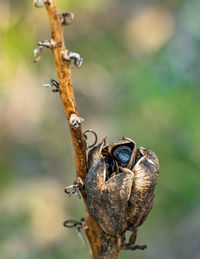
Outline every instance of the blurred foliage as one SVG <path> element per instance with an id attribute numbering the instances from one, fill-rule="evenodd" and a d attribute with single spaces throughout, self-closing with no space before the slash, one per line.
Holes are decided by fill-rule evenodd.
<path id="1" fill-rule="evenodd" d="M 200 111 L 199 107 L 200 87 L 200 34 L 199 30 L 200 18 L 199 14 L 200 4 L 199 0 L 153 0 L 149 1 L 113 0 L 72 0 L 56 0 L 58 10 L 75 12 L 75 19 L 72 25 L 64 29 L 67 48 L 81 54 L 84 59 L 83 68 L 73 72 L 74 88 L 81 117 L 85 118 L 84 129 L 93 128 L 98 134 L 100 139 L 107 135 L 110 141 L 126 136 L 135 140 L 137 145 L 148 147 L 156 152 L 160 160 L 160 171 L 154 207 L 148 219 L 139 229 L 137 244 L 148 244 L 148 250 L 131 252 L 122 251 L 119 258 L 151 259 L 149 258 L 176 259 L 200 258 L 200 204 L 199 172 L 200 138 Z M 58 95 L 40 86 L 56 76 L 55 66 L 50 52 L 45 49 L 42 61 L 33 65 L 33 50 L 39 40 L 49 39 L 50 33 L 45 9 L 34 9 L 31 1 L 0 0 L 0 120 L 0 144 L 1 148 L 0 163 L 0 259 L 25 259 L 46 258 L 50 259 L 75 258 L 89 258 L 89 249 L 85 248 L 74 229 L 64 229 L 62 222 L 66 219 L 79 219 L 85 215 L 82 202 L 75 197 L 67 198 L 63 192 L 65 185 L 70 185 L 75 177 L 72 146 L 62 105 Z"/>

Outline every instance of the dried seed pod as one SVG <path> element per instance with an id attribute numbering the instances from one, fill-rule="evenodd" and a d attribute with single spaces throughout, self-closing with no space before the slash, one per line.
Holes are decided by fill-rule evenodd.
<path id="1" fill-rule="evenodd" d="M 133 169 L 131 168 L 135 161 L 136 147 L 136 145 L 134 141 L 128 138 L 124 137 L 121 140 L 114 142 L 108 146 L 108 153 L 111 154 L 118 163 L 121 166 L 125 167 L 129 169 Z"/>
<path id="2" fill-rule="evenodd" d="M 122 139 L 109 145 L 108 145 L 106 137 L 102 143 L 91 149 L 88 155 L 88 172 L 85 183 L 85 188 L 87 196 L 87 201 L 90 214 L 104 232 L 111 236 L 121 235 L 123 241 L 121 245 L 122 249 L 143 249 L 147 246 L 134 246 L 138 227 L 143 223 L 151 210 L 153 204 L 154 192 L 155 187 L 159 170 L 159 164 L 158 159 L 154 152 L 150 150 L 141 147 L 137 149 L 134 141 L 124 137 Z M 125 230 L 129 230 L 133 232 L 128 244 L 125 243 Z"/>
<path id="3" fill-rule="evenodd" d="M 129 201 L 129 205 L 127 211 L 127 217 L 130 230 L 136 228 L 142 224 L 145 220 L 150 212 L 152 208 L 154 196 L 154 190 L 157 182 L 157 178 L 159 171 L 159 163 L 158 159 L 156 155 L 153 151 L 140 147 L 136 152 L 136 161 L 134 166 L 132 170 L 134 174 L 134 182 L 132 188 L 131 195 Z"/>
<path id="4" fill-rule="evenodd" d="M 127 228 L 127 211 L 128 201 L 130 197 L 132 184 L 133 184 L 133 173 L 131 170 L 118 172 L 113 176 L 109 178 L 109 174 L 109 171 L 106 163 L 106 159 L 111 157 L 109 157 L 108 148 L 106 145 L 106 139 L 104 139 L 101 144 L 95 147 L 89 152 L 88 157 L 88 163 L 89 171 L 86 178 L 85 183 L 85 188 L 87 196 L 87 202 L 89 211 L 91 215 L 97 223 L 102 230 L 106 233 L 111 236 L 115 236 L 120 233 L 124 232 Z"/>

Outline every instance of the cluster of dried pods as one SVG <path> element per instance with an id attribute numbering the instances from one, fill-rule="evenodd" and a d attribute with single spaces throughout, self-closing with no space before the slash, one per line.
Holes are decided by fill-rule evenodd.
<path id="1" fill-rule="evenodd" d="M 154 196 L 154 191 L 156 184 L 159 171 L 159 162 L 156 154 L 152 151 L 142 147 L 136 148 L 136 143 L 131 139 L 123 137 L 122 139 L 111 144 L 107 144 L 107 137 L 102 142 L 91 149 L 88 154 L 88 173 L 85 180 L 85 189 L 87 196 L 87 202 L 90 214 L 96 222 L 101 230 L 109 236 L 114 237 L 119 236 L 121 240 L 121 249 L 129 249 L 133 250 L 138 249 L 145 249 L 146 246 L 135 245 L 137 229 L 145 220 L 152 208 Z M 132 233 L 128 243 L 126 243 L 125 234 L 129 229 Z"/>

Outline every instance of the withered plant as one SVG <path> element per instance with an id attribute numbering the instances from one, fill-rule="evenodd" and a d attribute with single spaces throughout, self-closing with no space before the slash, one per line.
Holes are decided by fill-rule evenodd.
<path id="1" fill-rule="evenodd" d="M 70 52 L 65 46 L 63 34 L 63 27 L 71 24 L 73 20 L 73 14 L 69 12 L 58 14 L 54 0 L 35 0 L 33 4 L 37 7 L 45 7 L 48 15 L 51 29 L 51 39 L 38 42 L 38 47 L 34 50 L 35 62 L 39 61 L 42 56 L 42 49 L 45 47 L 51 49 L 53 54 L 56 66 L 58 81 L 52 79 L 50 83 L 43 86 L 52 87 L 52 92 L 59 92 L 61 99 L 63 103 L 68 123 L 73 145 L 76 169 L 76 179 L 73 185 L 66 187 L 65 191 L 69 194 L 76 192 L 80 192 L 85 206 L 85 218 L 80 221 L 68 220 L 64 222 L 64 226 L 69 227 L 77 226 L 78 230 L 82 228 L 85 232 L 90 245 L 92 256 L 95 259 L 99 258 L 112 259 L 117 257 L 121 249 L 129 250 L 145 249 L 147 245 L 135 245 L 136 237 L 138 228 L 145 220 L 152 208 L 154 196 L 154 190 L 156 183 L 159 170 L 159 163 L 157 157 L 153 151 L 142 147 L 136 148 L 136 143 L 130 139 L 125 137 L 108 145 L 107 137 L 100 143 L 96 145 L 97 137 L 95 133 L 91 130 L 83 131 L 81 124 L 83 120 L 78 113 L 72 85 L 72 81 L 71 68 L 78 69 L 81 65 L 83 60 L 78 53 Z M 88 132 L 92 132 L 95 137 L 95 142 L 92 146 L 88 146 L 86 141 Z M 130 239 L 126 243 L 126 234 L 127 230 L 132 232 Z"/>

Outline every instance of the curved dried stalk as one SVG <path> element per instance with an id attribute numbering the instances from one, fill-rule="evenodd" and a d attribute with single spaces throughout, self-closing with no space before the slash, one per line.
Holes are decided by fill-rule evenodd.
<path id="1" fill-rule="evenodd" d="M 62 14 L 58 14 L 54 0 L 35 0 L 35 6 L 40 7 L 44 6 L 46 8 L 50 23 L 51 33 L 51 41 L 40 42 L 39 47 L 40 53 L 42 45 L 51 49 L 53 54 L 56 66 L 59 83 L 59 90 L 60 94 L 64 107 L 67 119 L 69 123 L 69 127 L 71 135 L 73 145 L 77 177 L 76 182 L 79 186 L 83 185 L 87 172 L 86 149 L 85 143 L 85 139 L 84 135 L 82 131 L 81 122 L 82 121 L 78 113 L 74 95 L 72 85 L 72 78 L 69 60 L 67 59 L 66 54 L 69 54 L 65 47 L 63 33 L 63 25 L 68 25 L 72 22 L 67 23 L 66 18 L 68 13 Z M 86 199 L 86 195 L 85 190 L 81 190 L 81 192 L 85 206 L 86 214 L 86 227 L 85 231 L 90 244 L 91 249 L 93 258 L 95 259 L 99 258 L 101 252 L 102 242 L 105 242 L 104 238 L 96 223 L 90 215 L 88 209 Z M 110 255 L 103 257 L 109 259 L 116 258 L 120 250 L 120 242 L 121 241 L 117 240 L 118 243 L 116 251 L 114 251 L 113 255 Z"/>

